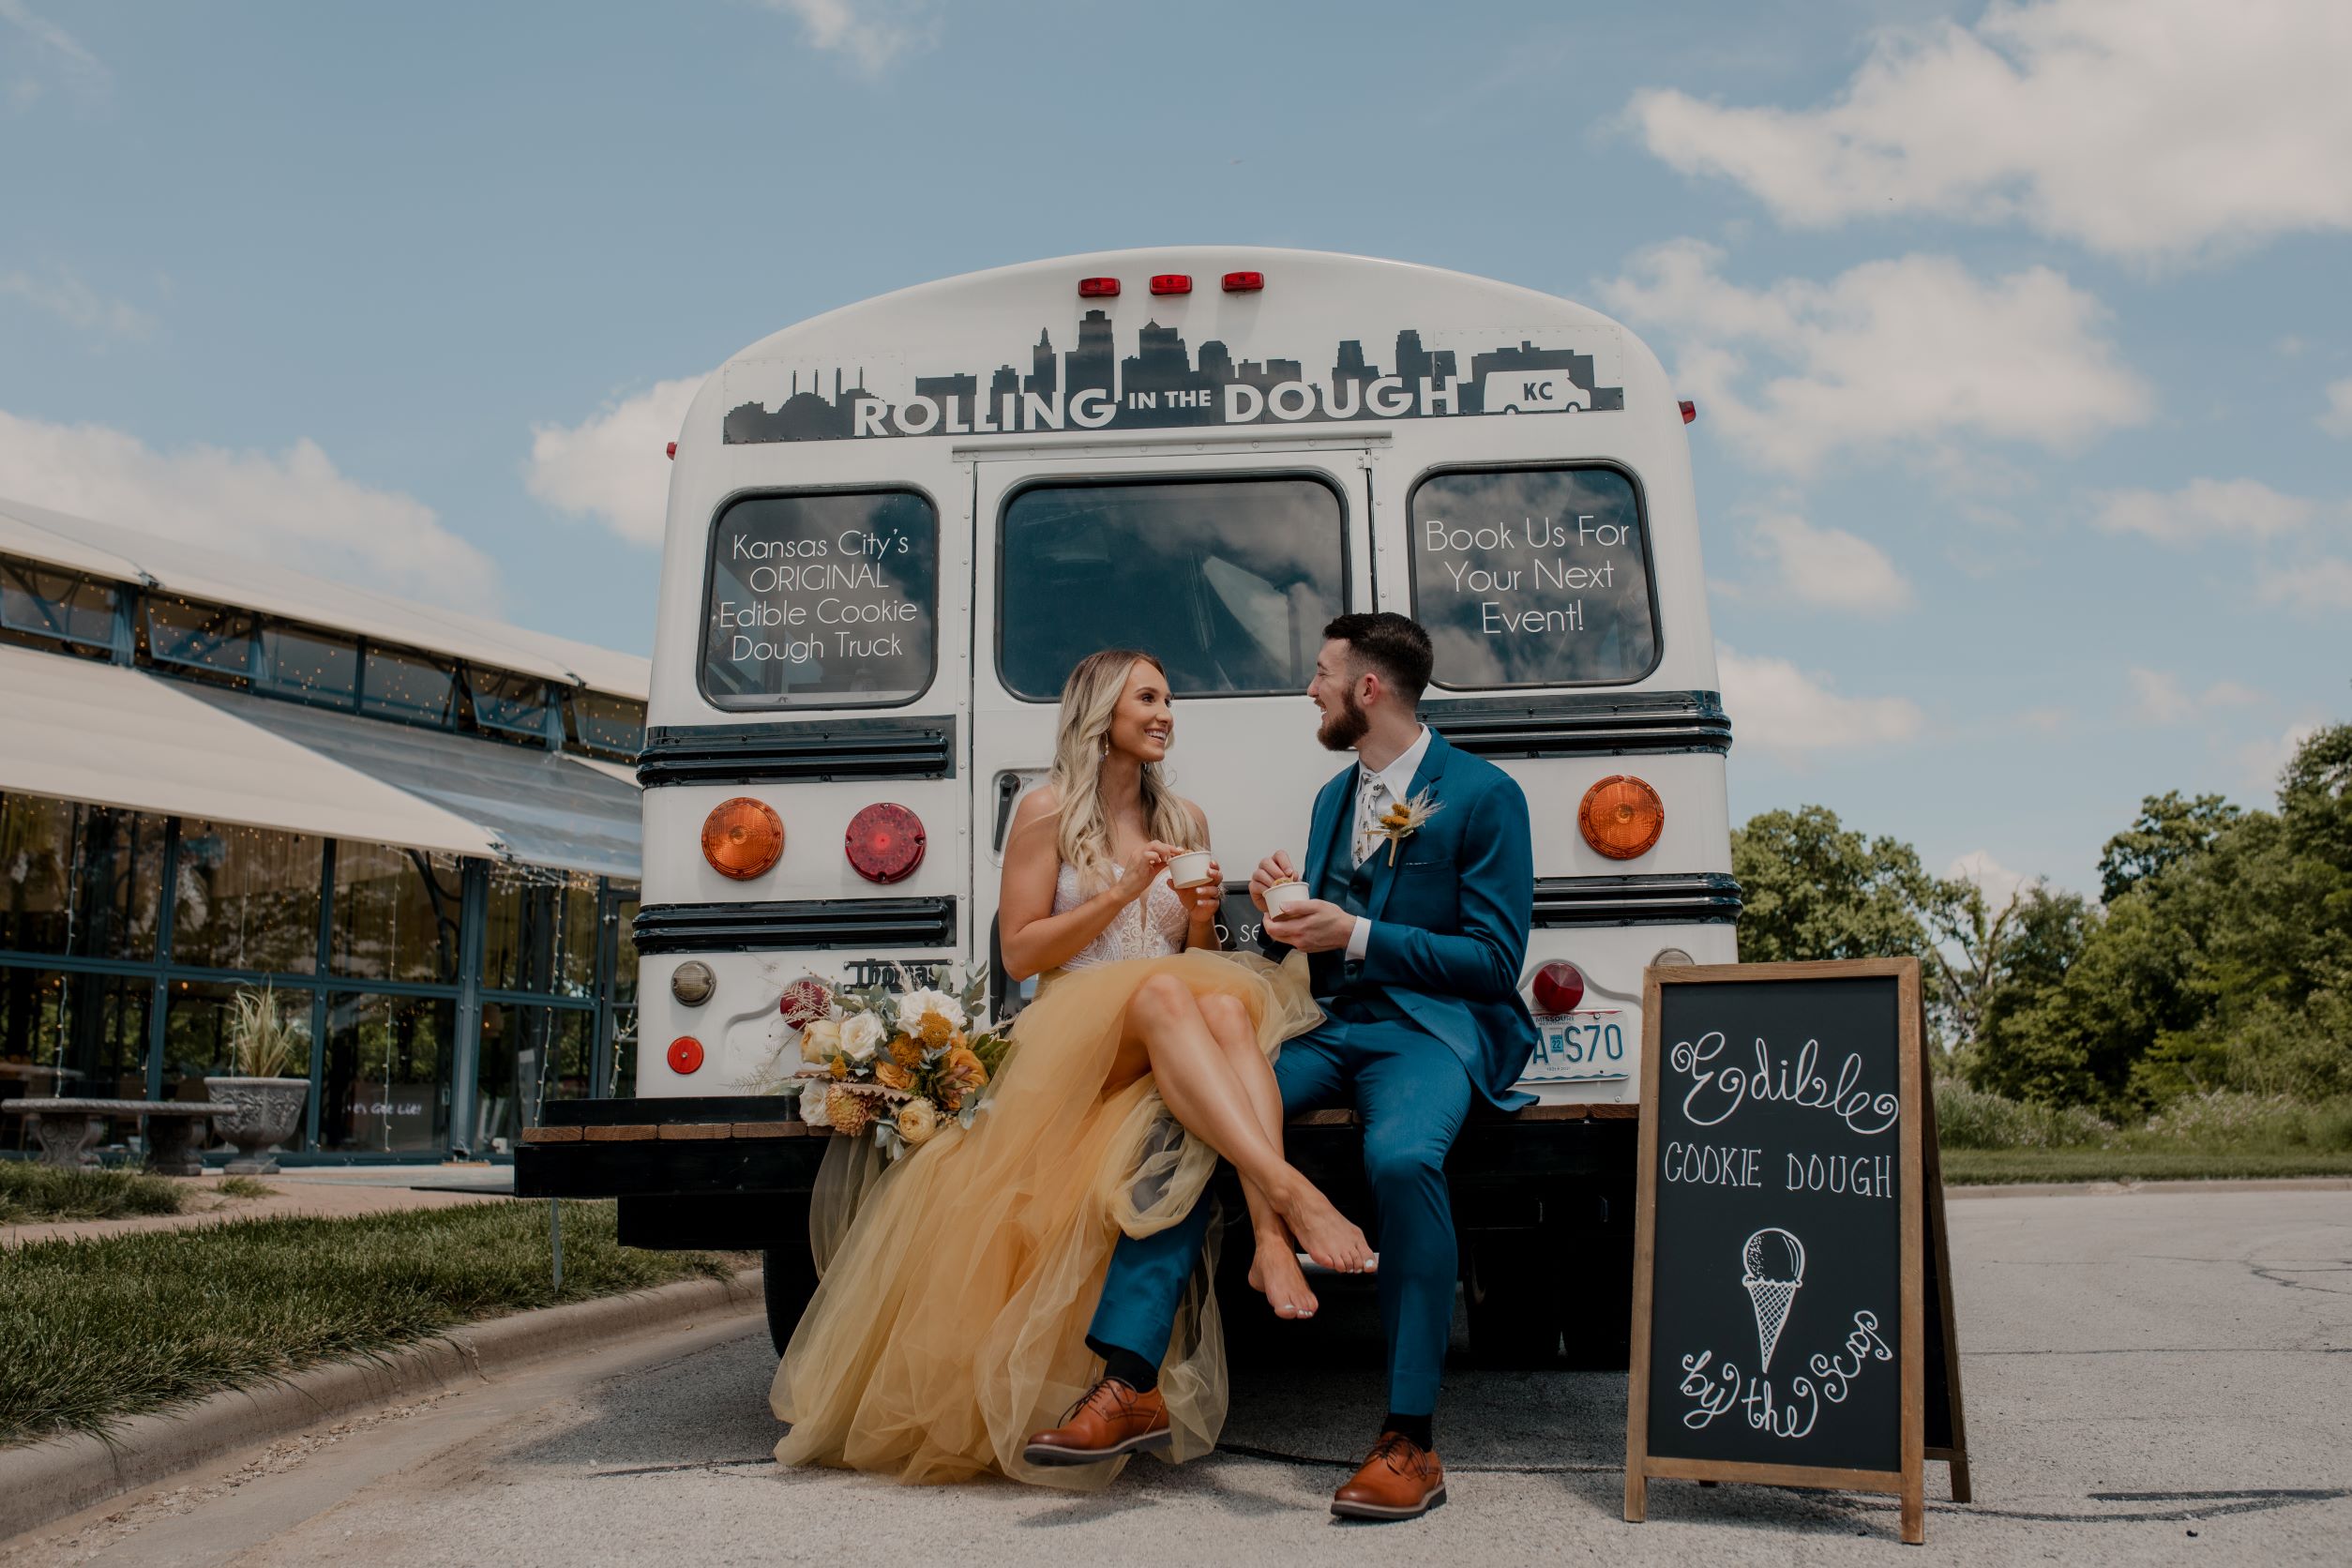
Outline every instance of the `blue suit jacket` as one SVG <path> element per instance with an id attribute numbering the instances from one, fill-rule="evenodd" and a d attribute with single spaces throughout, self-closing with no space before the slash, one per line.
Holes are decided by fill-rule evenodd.
<path id="1" fill-rule="evenodd" d="M 1492 763 L 1458 750 L 1434 731 L 1407 793 L 1416 797 L 1425 789 L 1440 809 L 1398 847 L 1393 867 L 1387 843 L 1377 845 L 1365 916 L 1373 922 L 1361 977 L 1382 989 L 1408 1017 L 1455 1052 L 1483 1097 L 1508 1110 L 1532 1102 L 1512 1090 L 1536 1045 L 1536 1032 L 1518 990 L 1531 920 L 1533 875 L 1530 817 L 1522 790 Z M 1334 900 L 1350 873 L 1357 766 L 1352 765 L 1326 784 L 1316 799 L 1303 879 L 1317 897 Z M 1310 955 L 1314 994 L 1328 1000 L 1342 985 L 1344 952 Z M 1260 947 L 1278 960 L 1289 948 L 1261 933 Z"/>

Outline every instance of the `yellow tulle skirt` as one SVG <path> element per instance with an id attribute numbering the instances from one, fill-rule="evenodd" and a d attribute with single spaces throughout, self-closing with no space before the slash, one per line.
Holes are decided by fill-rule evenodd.
<path id="1" fill-rule="evenodd" d="M 1300 957 L 1280 968 L 1255 955 L 1196 951 L 1074 970 L 1050 981 L 1016 1022 L 1013 1050 L 970 1129 L 951 1124 L 920 1150 L 874 1176 L 870 1139 L 836 1139 L 819 1184 L 811 1229 L 822 1278 L 777 1368 L 771 1406 L 792 1429 L 775 1450 L 782 1463 L 844 1466 L 915 1483 L 957 1482 L 987 1471 L 1078 1491 L 1105 1487 L 1122 1466 L 1037 1469 L 1020 1457 L 1027 1437 L 1055 1425 L 1099 1377 L 1099 1362 L 1083 1341 L 1119 1235 L 1148 1236 L 1183 1217 L 1201 1195 L 1216 1155 L 1169 1119 L 1149 1076 L 1105 1094 L 1130 997 L 1153 974 L 1175 973 L 1198 994 L 1226 993 L 1245 1003 L 1267 1055 L 1319 1020 Z M 1160 1378 L 1172 1423 L 1171 1458 L 1181 1461 L 1212 1449 L 1226 1413 L 1228 1387 L 1214 1299 L 1195 1275 Z"/>

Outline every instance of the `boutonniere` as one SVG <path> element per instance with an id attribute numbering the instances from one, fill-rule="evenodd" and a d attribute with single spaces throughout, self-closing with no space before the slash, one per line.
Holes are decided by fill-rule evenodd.
<path id="1" fill-rule="evenodd" d="M 1376 831 L 1389 841 L 1389 865 L 1394 868 L 1397 852 L 1403 842 L 1416 832 L 1443 807 L 1432 798 L 1430 790 L 1425 789 L 1419 794 L 1394 804 L 1379 822 Z"/>

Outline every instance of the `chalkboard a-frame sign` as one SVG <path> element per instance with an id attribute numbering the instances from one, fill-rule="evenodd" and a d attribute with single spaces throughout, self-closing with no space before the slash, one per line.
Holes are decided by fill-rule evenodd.
<path id="1" fill-rule="evenodd" d="M 1969 1494 L 1918 960 L 1901 959 L 1651 968 L 1647 976 L 1625 1499 L 1626 1519 L 1644 1518 L 1649 1479 L 1714 1480 L 1896 1493 L 1903 1541 L 1923 1542 L 1925 1459 L 1950 1461 L 1954 1500 Z"/>

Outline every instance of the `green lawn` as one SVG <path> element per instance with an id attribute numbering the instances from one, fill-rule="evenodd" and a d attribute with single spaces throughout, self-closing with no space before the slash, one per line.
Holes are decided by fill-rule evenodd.
<path id="1" fill-rule="evenodd" d="M 2302 1176 L 2352 1176 L 2352 1153 L 2310 1151 L 2224 1153 L 2061 1148 L 2058 1149 L 1943 1150 L 1940 1160 L 1948 1185 L 2135 1180 L 2203 1180 Z"/>
<path id="2" fill-rule="evenodd" d="M 0 1160 L 0 1224 L 102 1219 L 182 1213 L 187 1200 L 187 1184 L 134 1170 L 59 1168 L 25 1160 Z"/>
<path id="3" fill-rule="evenodd" d="M 611 1203 L 564 1204 L 565 1277 L 561 1296 L 550 1289 L 547 1205 L 497 1201 L 348 1219 L 255 1219 L 94 1240 L 38 1242 L 0 1254 L 0 1445 L 67 1430 L 102 1435 L 127 1416 L 181 1406 L 221 1389 L 253 1385 L 325 1362 L 371 1355 L 480 1319 L 699 1277 L 728 1277 L 746 1261 L 716 1254 L 653 1252 L 619 1247 Z"/>

